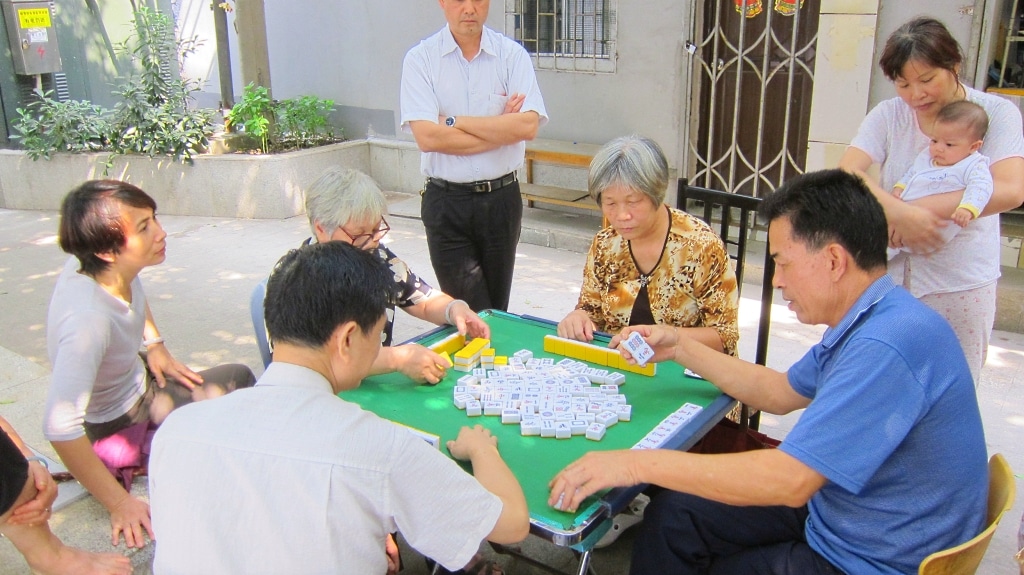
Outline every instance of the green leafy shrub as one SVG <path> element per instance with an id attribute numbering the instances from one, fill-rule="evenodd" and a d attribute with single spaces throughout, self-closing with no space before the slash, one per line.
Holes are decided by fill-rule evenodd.
<path id="1" fill-rule="evenodd" d="M 50 98 L 51 94 L 38 94 L 40 99 L 17 111 L 19 116 L 13 123 L 14 130 L 31 158 L 48 157 L 54 152 L 111 151 L 108 168 L 114 156 L 131 152 L 150 156 L 169 155 L 180 161 L 189 162 L 194 154 L 204 151 L 213 128 L 211 111 L 190 109 L 191 94 L 199 88 L 172 72 L 172 64 L 180 65 L 181 58 L 195 49 L 196 41 L 175 39 L 173 23 L 167 15 L 141 7 L 136 12 L 133 32 L 117 49 L 131 61 L 130 69 L 114 92 L 121 100 L 112 112 L 82 101 L 59 102 Z"/>
<path id="2" fill-rule="evenodd" d="M 334 101 L 329 99 L 321 99 L 314 96 L 308 95 L 281 101 L 275 109 L 278 125 L 282 133 L 282 143 L 290 142 L 296 147 L 303 148 L 316 146 L 335 141 L 334 129 L 328 122 L 328 115 L 334 108 Z"/>
<path id="3" fill-rule="evenodd" d="M 117 155 L 134 153 L 153 156 L 169 155 L 180 161 L 189 162 L 195 154 L 205 151 L 213 130 L 212 111 L 189 108 L 193 93 L 199 89 L 196 83 L 182 78 L 176 72 L 184 56 L 194 51 L 197 45 L 196 39 L 176 39 L 173 20 L 161 13 L 141 6 L 135 13 L 134 27 L 130 36 L 116 47 L 131 64 L 113 92 L 120 100 L 112 111 L 82 101 L 58 102 L 48 94 L 38 94 L 40 99 L 19 110 L 13 128 L 31 158 L 50 157 L 53 152 L 109 151 L 108 169 Z M 310 96 L 303 96 L 278 102 L 271 99 L 266 88 L 250 84 L 227 118 L 228 126 L 255 139 L 263 153 L 316 146 L 337 141 L 338 137 L 328 121 L 328 115 L 334 108 L 334 101 Z"/>
<path id="4" fill-rule="evenodd" d="M 27 109 L 17 108 L 18 117 L 12 125 L 17 133 L 11 137 L 21 140 L 30 157 L 35 160 L 41 157 L 50 158 L 53 152 L 88 152 L 106 149 L 109 144 L 110 125 L 102 108 L 83 101 L 60 102 L 52 98 L 52 91 L 44 93 L 36 91 L 38 100 L 28 104 Z"/>
<path id="5" fill-rule="evenodd" d="M 328 115 L 334 108 L 334 101 L 309 95 L 278 101 L 271 99 L 267 88 L 250 83 L 245 89 L 242 97 L 228 114 L 227 120 L 230 131 L 244 133 L 259 142 L 261 151 L 265 153 L 290 149 L 315 147 L 337 141 L 334 129 L 328 122 Z"/>
<path id="6" fill-rule="evenodd" d="M 192 92 L 199 90 L 195 83 L 184 79 L 171 71 L 171 63 L 180 65 L 183 57 L 196 49 L 196 39 L 176 39 L 172 20 L 167 15 L 142 7 L 135 12 L 135 27 L 132 34 L 118 47 L 120 53 L 128 57 L 132 64 L 130 72 L 114 92 L 122 98 L 113 111 L 112 149 L 116 153 L 138 153 L 150 156 L 171 155 L 181 161 L 189 161 L 194 154 L 205 150 L 212 127 L 212 111 L 188 108 Z"/>
<path id="7" fill-rule="evenodd" d="M 228 128 L 233 131 L 241 131 L 260 142 L 260 148 L 263 153 L 269 152 L 270 132 L 270 119 L 273 115 L 273 105 L 267 88 L 251 83 L 245 87 L 242 98 L 237 102 L 228 114 L 226 118 Z"/>

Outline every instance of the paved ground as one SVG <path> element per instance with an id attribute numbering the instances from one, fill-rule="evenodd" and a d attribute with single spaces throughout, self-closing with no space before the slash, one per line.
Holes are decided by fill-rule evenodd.
<path id="1" fill-rule="evenodd" d="M 142 274 L 151 305 L 171 352 L 198 369 L 229 361 L 241 361 L 262 372 L 248 311 L 249 292 L 266 275 L 278 257 L 309 235 L 304 218 L 264 221 L 169 216 L 161 218 L 170 236 L 167 262 Z M 45 345 L 45 317 L 52 286 L 65 258 L 55 243 L 56 218 L 53 212 L 0 210 L 0 411 L 34 447 L 52 456 L 52 450 L 41 437 L 40 422 L 49 376 Z M 592 218 L 553 215 L 529 209 L 520 248 L 510 310 L 558 320 L 574 306 L 581 277 L 583 253 L 543 246 L 561 246 L 579 250 L 596 225 Z M 1006 453 L 1013 468 L 1024 472 L 1024 401 L 1024 336 L 997 331 L 979 390 L 989 451 Z M 96 550 L 109 549 L 109 529 L 105 511 L 89 496 L 55 513 L 51 523 L 56 533 L 69 543 Z M 769 365 L 783 370 L 820 338 L 821 328 L 800 325 L 786 308 L 774 305 Z M 414 218 L 391 217 L 390 246 L 424 277 L 433 278 L 420 222 Z M 1016 530 L 1023 506 L 1019 502 L 1000 526 L 980 572 L 987 574 L 1017 574 L 1011 558 L 1016 548 Z M 633 533 L 629 530 L 617 543 L 596 553 L 595 570 L 602 575 L 626 573 Z M 751 357 L 759 303 L 744 298 L 741 308 L 741 355 Z M 528 552 L 566 570 L 574 566 L 573 554 L 531 538 L 525 544 Z M 0 574 L 28 572 L 26 566 L 7 541 L 0 541 Z M 400 340 L 419 334 L 427 325 L 402 314 L 397 322 L 395 336 Z M 798 416 L 768 417 L 763 420 L 764 428 L 772 435 L 782 437 Z M 542 573 L 523 562 L 500 556 L 507 572 L 518 574 Z M 406 572 L 417 575 L 428 571 L 413 550 L 405 549 Z M 414 214 L 415 198 L 395 196 L 392 206 L 395 214 Z M 133 555 L 137 573 L 149 573 L 151 546 Z M 136 481 L 135 491 L 145 495 L 145 481 Z"/>

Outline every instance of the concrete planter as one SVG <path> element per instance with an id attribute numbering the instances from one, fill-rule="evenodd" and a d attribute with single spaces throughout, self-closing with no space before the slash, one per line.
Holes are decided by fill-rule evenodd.
<path id="1" fill-rule="evenodd" d="M 143 156 L 124 156 L 117 159 L 111 169 L 104 175 L 107 154 L 57 154 L 50 160 L 34 161 L 21 151 L 0 150 L 0 208 L 56 210 L 67 192 L 85 180 L 108 177 L 128 181 L 140 187 L 154 198 L 162 214 L 242 218 L 285 218 L 303 213 L 303 191 L 328 166 L 345 166 L 372 173 L 370 146 L 366 140 L 356 140 L 312 149 L 272 155 L 206 155 L 197 157 L 192 165 L 178 163 L 168 158 L 150 158 Z"/>

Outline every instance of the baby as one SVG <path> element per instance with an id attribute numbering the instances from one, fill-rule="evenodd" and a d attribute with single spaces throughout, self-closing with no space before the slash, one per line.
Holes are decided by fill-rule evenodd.
<path id="1" fill-rule="evenodd" d="M 892 194 L 906 201 L 914 200 L 927 196 L 953 191 L 964 190 L 962 201 L 950 217 L 958 226 L 947 226 L 943 231 L 944 241 L 948 242 L 958 231 L 979 216 L 993 193 L 993 184 L 989 167 L 989 159 L 978 152 L 988 128 L 988 117 L 983 108 L 975 103 L 964 100 L 951 103 L 941 109 L 936 118 L 929 147 L 921 152 L 910 169 L 894 187 Z M 890 248 L 888 254 L 890 259 L 899 253 L 899 249 Z"/>

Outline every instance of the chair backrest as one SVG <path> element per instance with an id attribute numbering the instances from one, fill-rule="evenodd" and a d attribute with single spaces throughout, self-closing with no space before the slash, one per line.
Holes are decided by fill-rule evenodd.
<path id="1" fill-rule="evenodd" d="M 264 319 L 264 302 L 266 290 L 267 278 L 258 283 L 253 289 L 250 300 L 250 311 L 257 344 L 265 369 L 271 362 L 272 354 Z"/>
<path id="2" fill-rule="evenodd" d="M 919 566 L 919 575 L 973 575 L 977 570 L 1003 514 L 1012 507 L 1015 497 L 1015 483 L 1012 471 L 1003 455 L 996 453 L 989 459 L 989 482 L 986 526 L 978 535 L 961 545 L 934 553 L 926 557 Z"/>
<path id="3" fill-rule="evenodd" d="M 736 263 L 735 273 L 738 285 L 738 291 L 742 289 L 742 282 L 749 238 L 756 214 L 761 202 L 760 198 L 730 193 L 689 185 L 685 177 L 678 180 L 677 208 L 695 215 L 716 229 L 725 244 L 727 250 Z M 761 365 L 766 364 L 773 290 L 771 280 L 774 270 L 774 263 L 767 249 L 765 249 L 764 272 L 760 297 L 761 307 L 757 336 L 755 362 Z M 703 211 L 696 213 L 687 208 L 687 199 L 703 202 Z M 738 211 L 739 217 L 734 220 L 734 211 Z M 716 220 L 716 209 L 719 213 Z"/>

